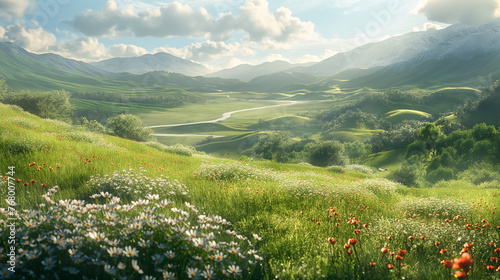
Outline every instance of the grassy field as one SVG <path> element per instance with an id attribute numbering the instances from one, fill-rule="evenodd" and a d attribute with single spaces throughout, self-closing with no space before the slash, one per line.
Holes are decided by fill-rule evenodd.
<path id="1" fill-rule="evenodd" d="M 185 156 L 186 152 L 168 153 L 156 144 L 147 145 L 114 137 L 92 133 L 57 121 L 45 120 L 4 105 L 0 105 L 0 149 L 1 191 L 2 223 L 14 223 L 6 218 L 17 217 L 15 234 L 7 227 L 1 232 L 0 269 L 3 277 L 10 279 L 30 278 L 63 279 L 88 277 L 94 279 L 179 279 L 200 278 L 278 279 L 451 279 L 454 273 L 467 273 L 468 279 L 496 279 L 500 254 L 500 218 L 497 207 L 500 203 L 500 190 L 471 188 L 458 185 L 453 188 L 423 189 L 408 188 L 375 176 L 356 172 L 328 171 L 323 168 L 267 162 L 241 162 L 200 155 Z M 15 256 L 15 273 L 6 269 L 12 268 L 6 257 L 13 252 Z M 388 154 L 378 156 L 390 162 L 397 155 Z M 457 258 L 468 256 L 473 259 L 472 265 Z M 14 200 L 20 205 L 9 208 L 8 199 Z M 446 261 L 456 262 L 454 269 Z"/>

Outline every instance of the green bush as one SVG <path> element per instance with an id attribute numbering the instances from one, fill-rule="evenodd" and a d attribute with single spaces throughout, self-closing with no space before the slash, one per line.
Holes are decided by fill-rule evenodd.
<path id="1" fill-rule="evenodd" d="M 309 147 L 308 152 L 309 161 L 312 165 L 324 167 L 331 165 L 346 165 L 348 161 L 348 157 L 346 156 L 344 146 L 340 142 L 336 141 L 322 141 L 324 142 L 319 142 L 308 144 Z"/>
<path id="2" fill-rule="evenodd" d="M 153 131 L 149 129 L 145 129 L 142 121 L 139 117 L 129 114 L 121 114 L 114 117 L 109 118 L 107 122 L 108 127 L 114 135 L 119 137 L 133 140 L 142 142 L 150 140 L 152 138 L 150 135 Z"/>
<path id="3" fill-rule="evenodd" d="M 442 180 L 449 180 L 453 179 L 454 175 L 454 173 L 452 169 L 451 168 L 443 167 L 442 166 L 429 173 L 426 178 L 427 178 L 428 181 L 432 183 L 435 183 Z"/>
<path id="4" fill-rule="evenodd" d="M 176 144 L 172 146 L 167 146 L 157 142 L 149 141 L 151 142 L 144 143 L 148 146 L 156 149 L 162 151 L 174 154 L 188 156 L 192 156 L 192 155 L 197 153 L 196 149 L 193 147 L 180 144 Z"/>

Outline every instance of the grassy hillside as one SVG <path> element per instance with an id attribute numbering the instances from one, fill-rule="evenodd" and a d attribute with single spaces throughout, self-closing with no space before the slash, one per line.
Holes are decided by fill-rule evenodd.
<path id="1" fill-rule="evenodd" d="M 479 280 L 495 276 L 495 258 L 499 256 L 500 220 L 496 208 L 500 201 L 500 189 L 461 188 L 421 189 L 408 188 L 370 175 L 337 169 L 326 170 L 321 168 L 265 162 L 239 162 L 198 155 L 187 156 L 190 152 L 154 144 L 148 145 L 90 132 L 54 120 L 43 120 L 13 107 L 0 105 L 0 151 L 1 189 L 6 197 L 18 203 L 14 249 L 16 255 L 15 274 L 7 270 L 10 266 L 5 254 L 10 252 L 7 230 L 0 232 L 4 250 L 0 256 L 2 273 L 12 278 L 37 276 L 52 279 L 84 276 L 101 279 L 141 279 L 145 277 L 186 279 L 211 275 L 219 278 L 264 279 L 430 279 L 450 278 L 456 270 L 442 266 L 441 261 L 457 259 L 465 249 L 474 260 L 469 276 Z M 6 199 L 1 199 L 2 222 L 6 223 L 10 214 Z M 9 186 L 14 193 L 8 194 Z"/>

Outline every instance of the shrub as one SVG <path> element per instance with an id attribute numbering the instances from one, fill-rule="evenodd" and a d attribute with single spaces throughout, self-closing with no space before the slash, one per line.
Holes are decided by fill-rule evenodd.
<path id="1" fill-rule="evenodd" d="M 440 167 L 433 171 L 428 174 L 427 177 L 426 177 L 429 182 L 434 183 L 435 183 L 442 180 L 449 180 L 453 179 L 454 175 L 454 173 L 452 169 L 450 168 L 440 166 Z"/>
<path id="2" fill-rule="evenodd" d="M 114 117 L 109 118 L 107 121 L 108 128 L 112 131 L 113 134 L 119 137 L 137 141 L 147 141 L 151 139 L 150 135 L 153 131 L 149 129 L 145 129 L 142 121 L 139 117 L 129 114 L 121 114 Z"/>
<path id="3" fill-rule="evenodd" d="M 344 146 L 340 142 L 336 141 L 325 141 L 323 142 L 318 142 L 309 144 L 309 149 L 308 153 L 309 157 L 309 161 L 312 165 L 324 167 L 331 165 L 344 165 L 347 163 L 348 159 L 345 153 Z"/>
<path id="4" fill-rule="evenodd" d="M 343 167 L 334 165 L 335 166 L 330 166 L 326 167 L 326 170 L 334 173 L 345 173 L 345 169 Z"/>
<path id="5" fill-rule="evenodd" d="M 472 166 L 466 170 L 458 174 L 458 178 L 462 180 L 466 180 L 476 185 L 479 185 L 485 182 L 500 181 L 500 174 L 497 172 L 490 169 L 494 169 L 490 166 L 477 164 Z"/>

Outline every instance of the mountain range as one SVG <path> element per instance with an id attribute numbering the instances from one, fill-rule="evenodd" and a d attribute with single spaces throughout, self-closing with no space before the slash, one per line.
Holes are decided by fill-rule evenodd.
<path id="1" fill-rule="evenodd" d="M 148 81 L 152 81 L 155 85 L 187 88 L 195 90 L 206 90 L 290 91 L 313 88 L 321 91 L 328 90 L 328 86 L 337 86 L 341 88 L 356 88 L 367 87 L 380 89 L 410 85 L 418 87 L 430 87 L 438 85 L 461 85 L 480 87 L 488 84 L 500 76 L 500 18 L 475 26 L 456 24 L 441 30 L 414 32 L 390 38 L 380 42 L 363 45 L 346 52 L 337 54 L 317 63 L 305 65 L 297 65 L 282 61 L 267 62 L 259 65 L 242 65 L 212 73 L 203 65 L 165 53 L 149 54 L 138 57 L 126 58 L 115 58 L 93 63 L 87 63 L 65 58 L 56 54 L 33 54 L 12 43 L 0 42 L 0 76 L 14 89 L 64 89 L 77 91 L 98 90 L 122 90 L 128 87 L 143 87 L 144 75 L 149 75 Z M 203 89 L 203 82 L 210 86 Z"/>
<path id="2" fill-rule="evenodd" d="M 123 58 L 114 58 L 93 63 L 91 65 L 109 72 L 119 73 L 126 72 L 134 74 L 144 74 L 149 72 L 160 71 L 172 73 L 177 73 L 189 76 L 202 76 L 209 73 L 211 71 L 203 65 L 162 52 L 154 54 L 147 54 L 139 57 Z"/>

